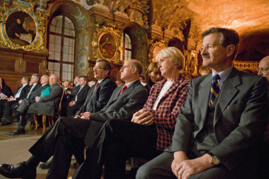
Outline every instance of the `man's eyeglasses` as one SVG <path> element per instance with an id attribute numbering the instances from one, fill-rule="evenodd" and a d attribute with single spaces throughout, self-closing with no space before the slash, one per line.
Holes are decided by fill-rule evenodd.
<path id="1" fill-rule="evenodd" d="M 269 68 L 259 68 L 259 66 L 256 70 L 259 72 L 264 73 L 269 72 Z"/>
<path id="2" fill-rule="evenodd" d="M 200 51 L 200 52 L 204 50 L 205 49 L 206 50 L 210 50 L 208 51 L 215 49 L 217 45 L 221 45 L 219 44 L 208 44 L 204 46 L 204 45 L 201 46 Z"/>
<path id="3" fill-rule="evenodd" d="M 93 67 L 93 71 L 94 70 L 105 69 L 101 67 L 96 66 L 98 67 Z"/>

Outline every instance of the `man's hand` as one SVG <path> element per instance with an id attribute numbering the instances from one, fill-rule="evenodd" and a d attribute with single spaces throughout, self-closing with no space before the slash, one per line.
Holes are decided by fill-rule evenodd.
<path id="1" fill-rule="evenodd" d="M 178 179 L 186 179 L 190 177 L 190 176 L 201 172 L 205 170 L 214 166 L 214 165 L 210 163 L 211 157 L 209 154 L 206 154 L 198 158 L 190 160 L 184 160 L 180 159 L 180 158 L 176 161 L 172 163 L 172 170 L 175 175 Z M 175 158 L 174 160 L 176 160 Z M 181 162 L 179 161 L 181 160 Z"/>
<path id="2" fill-rule="evenodd" d="M 89 120 L 90 116 L 91 113 L 89 112 L 84 112 L 86 113 L 81 113 L 81 117 L 79 118 L 84 119 L 85 119 Z"/>
<path id="3" fill-rule="evenodd" d="M 37 95 L 35 98 L 36 103 L 38 103 L 40 99 L 39 95 L 38 97 Z"/>
<path id="4" fill-rule="evenodd" d="M 21 104 L 22 100 L 22 99 L 17 102 L 20 104 Z"/>
<path id="5" fill-rule="evenodd" d="M 11 101 L 15 101 L 16 99 L 12 96 L 11 96 L 6 100 Z"/>
<path id="6" fill-rule="evenodd" d="M 151 111 L 145 111 L 142 109 L 140 110 L 133 115 L 133 117 L 131 121 L 138 124 L 146 125 L 150 125 L 154 123 L 154 118 L 152 113 L 149 112 Z"/>
<path id="7" fill-rule="evenodd" d="M 79 117 L 81 116 L 78 115 L 74 116 L 74 118 L 81 118 Z"/>
<path id="8" fill-rule="evenodd" d="M 75 101 L 71 101 L 69 104 L 69 106 L 72 106 L 76 104 Z"/>
<path id="9" fill-rule="evenodd" d="M 1 100 L 7 100 L 8 99 L 7 96 L 3 96 L 2 95 Z"/>
<path id="10" fill-rule="evenodd" d="M 177 176 L 177 175 L 179 171 L 179 167 L 181 163 L 182 162 L 189 159 L 187 158 L 189 157 L 187 157 L 185 152 L 181 151 L 176 151 L 178 152 L 174 152 L 174 159 L 171 165 L 171 168 L 174 175 Z"/>

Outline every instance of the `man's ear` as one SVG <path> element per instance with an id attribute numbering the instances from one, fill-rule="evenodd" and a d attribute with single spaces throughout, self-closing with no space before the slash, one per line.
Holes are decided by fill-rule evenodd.
<path id="1" fill-rule="evenodd" d="M 134 75 L 137 71 L 137 68 L 135 67 L 132 68 L 132 72 Z"/>
<path id="2" fill-rule="evenodd" d="M 226 51 L 227 57 L 229 57 L 233 55 L 235 51 L 235 47 L 236 49 L 235 45 L 231 44 L 226 47 Z"/>

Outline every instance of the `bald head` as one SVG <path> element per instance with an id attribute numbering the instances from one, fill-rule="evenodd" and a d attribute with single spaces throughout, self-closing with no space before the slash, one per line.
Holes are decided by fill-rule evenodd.
<path id="1" fill-rule="evenodd" d="M 269 82 L 269 55 L 265 57 L 259 62 L 258 75 L 261 75 L 267 78 Z"/>
<path id="2" fill-rule="evenodd" d="M 50 75 L 49 79 L 49 83 L 51 86 L 57 83 L 58 81 L 58 76 L 54 74 L 53 74 L 51 75 Z"/>

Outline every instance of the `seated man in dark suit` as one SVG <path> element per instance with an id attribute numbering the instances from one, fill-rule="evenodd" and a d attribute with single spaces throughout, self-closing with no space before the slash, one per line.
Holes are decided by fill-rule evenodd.
<path id="1" fill-rule="evenodd" d="M 80 87 L 76 95 L 74 96 L 73 96 L 72 100 L 66 108 L 66 113 L 67 117 L 71 117 L 75 115 L 76 111 L 82 106 L 85 101 L 87 94 L 90 88 L 89 87 L 87 84 L 87 77 L 85 76 L 79 76 L 79 81 Z"/>
<path id="2" fill-rule="evenodd" d="M 91 87 L 84 103 L 76 114 L 74 118 L 80 118 L 80 116 L 85 116 L 90 114 L 91 113 L 95 113 L 99 111 L 106 105 L 114 90 L 117 87 L 115 83 L 109 78 L 112 68 L 112 67 L 109 61 L 102 59 L 98 59 L 96 62 L 95 67 L 93 67 L 94 74 L 94 78 L 98 80 L 98 83 Z M 76 157 L 77 163 L 80 164 L 84 161 L 84 145 L 80 148 L 81 152 L 77 152 Z M 40 167 L 45 168 L 49 168 L 50 162 L 46 162 L 48 163 L 40 165 Z"/>
<path id="3" fill-rule="evenodd" d="M 30 101 L 34 101 L 35 96 L 36 96 L 38 91 L 40 88 L 41 84 L 38 82 L 40 78 L 38 74 L 33 74 L 31 77 L 31 81 L 29 82 L 33 85 L 29 86 L 28 94 L 27 94 L 25 99 L 29 100 Z M 19 122 L 20 115 L 18 115 L 18 118 L 14 118 L 13 116 L 7 117 L 2 119 L 2 123 L 5 125 L 11 124 L 13 121 L 14 120 L 15 122 Z M 15 113 L 17 113 L 17 111 L 16 111 L 18 107 L 23 101 L 23 99 L 20 99 L 19 101 L 11 106 L 12 111 Z M 25 115 L 21 116 L 24 117 L 25 117 Z"/>
<path id="4" fill-rule="evenodd" d="M 18 101 L 26 98 L 27 95 L 30 89 L 28 84 L 29 82 L 29 77 L 24 76 L 21 80 L 21 85 L 16 92 L 14 96 L 10 96 L 7 100 L 0 100 L 0 108 L 2 108 L 4 113 L 3 114 L 3 118 L 6 118 L 11 116 L 12 114 L 11 106 L 14 104 L 18 104 Z M 5 125 L 5 123 L 1 124 L 4 125 Z"/>
<path id="5" fill-rule="evenodd" d="M 17 130 L 14 131 L 9 133 L 9 135 L 12 135 L 25 134 L 25 127 L 27 120 L 25 117 L 28 109 L 31 104 L 36 103 L 36 96 L 40 96 L 42 91 L 50 86 L 48 84 L 49 76 L 47 75 L 43 75 L 40 80 L 41 86 L 37 84 L 35 84 L 39 86 L 39 88 L 32 94 L 31 90 L 30 91 L 28 94 L 29 98 L 24 99 L 21 103 L 16 110 L 17 111 L 14 116 L 12 116 L 8 118 L 5 118 L 8 120 L 18 122 L 17 125 L 18 126 Z M 20 118 L 20 116 L 22 116 L 21 120 L 19 120 Z M 34 85 L 31 89 L 32 89 L 34 87 L 35 89 Z"/>
<path id="6" fill-rule="evenodd" d="M 67 116 L 66 112 L 66 108 L 69 104 L 72 99 L 77 93 L 80 88 L 79 81 L 79 76 L 76 76 L 74 79 L 74 87 L 70 90 L 66 90 L 65 93 L 65 100 L 64 98 L 61 104 L 61 117 L 65 117 Z"/>
<path id="7" fill-rule="evenodd" d="M 154 159 L 140 167 L 136 176 L 137 179 L 159 179 L 163 178 L 170 179 L 195 179 L 199 178 L 208 179 L 249 179 L 260 178 L 259 174 L 259 144 L 263 138 L 264 131 L 268 123 L 267 118 L 268 105 L 267 90 L 268 80 L 263 77 L 242 72 L 233 67 L 233 62 L 239 43 L 239 36 L 234 30 L 221 28 L 212 28 L 202 33 L 203 40 L 200 52 L 203 59 L 203 65 L 212 69 L 212 74 L 205 75 L 194 79 L 190 82 L 188 95 L 186 100 L 180 109 L 171 145 L 164 152 Z"/>
<path id="8" fill-rule="evenodd" d="M 35 99 L 36 103 L 34 103 L 30 105 L 28 110 L 27 113 L 32 114 L 32 113 L 36 113 L 48 116 L 55 116 L 55 113 L 59 107 L 59 104 L 62 93 L 62 89 L 57 82 L 59 77 L 54 74 L 51 74 L 49 78 L 49 86 L 50 84 L 49 90 L 49 94 L 45 96 L 36 96 Z"/>
<path id="9" fill-rule="evenodd" d="M 40 161 L 46 161 L 53 155 L 53 160 L 49 171 L 47 177 L 53 179 L 67 178 L 69 168 L 72 154 L 76 152 L 78 146 L 84 146 L 84 140 L 94 142 L 95 138 L 102 126 L 104 122 L 110 119 L 131 120 L 133 114 L 137 111 L 142 108 L 147 98 L 147 92 L 138 79 L 142 71 L 142 66 L 138 60 L 129 60 L 125 62 L 124 67 L 126 68 L 125 72 L 121 74 L 121 78 L 126 81 L 126 85 L 124 88 L 121 86 L 115 89 L 106 106 L 101 111 L 84 115 L 77 119 L 69 118 L 61 118 L 56 121 L 55 125 L 48 130 L 30 149 L 30 151 L 33 155 L 30 159 L 17 165 L 10 165 L 4 164 L 0 166 L 0 174 L 1 174 L 7 177 L 20 177 L 36 178 L 36 167 Z"/>

